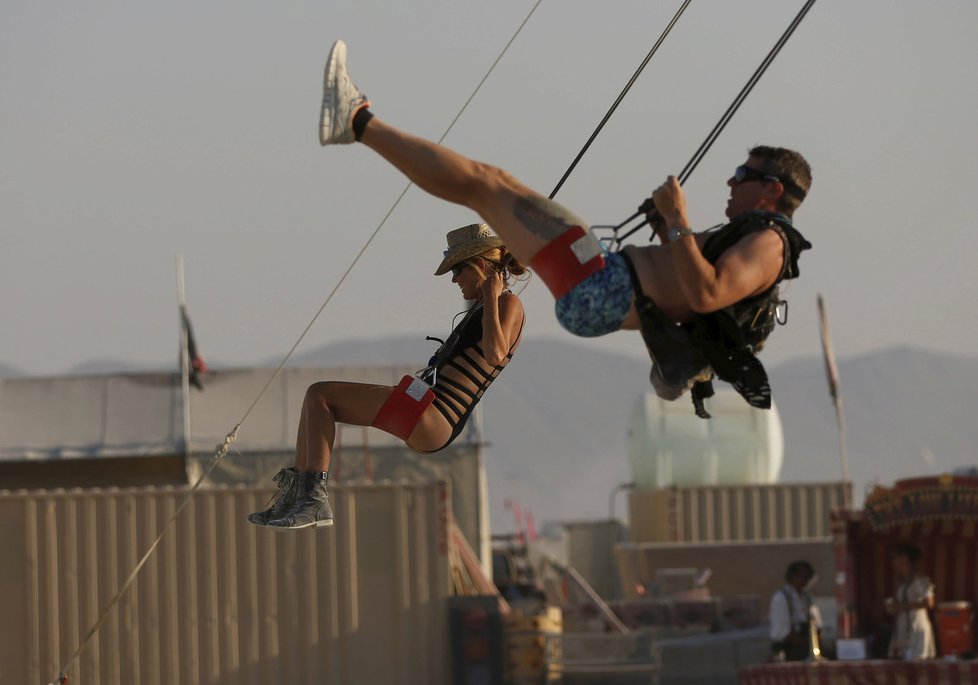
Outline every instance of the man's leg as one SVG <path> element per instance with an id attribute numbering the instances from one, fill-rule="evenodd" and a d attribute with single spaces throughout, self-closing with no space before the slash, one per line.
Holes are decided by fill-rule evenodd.
<path id="1" fill-rule="evenodd" d="M 323 144 L 348 143 L 356 139 L 373 149 L 425 191 L 444 200 L 469 207 L 479 214 L 505 242 L 509 250 L 522 261 L 534 267 L 557 298 L 602 266 L 600 243 L 587 230 L 586 224 L 560 205 L 529 189 L 502 169 L 469 159 L 445 147 L 401 131 L 369 114 L 369 100 L 350 80 L 345 64 L 346 46 L 339 40 L 331 50 L 326 69 L 320 139 Z"/>
<path id="2" fill-rule="evenodd" d="M 508 249 L 522 261 L 528 264 L 543 247 L 573 226 L 583 223 L 558 205 L 532 191 L 506 172 L 496 167 L 469 159 L 445 147 L 398 130 L 374 117 L 366 127 L 361 142 L 374 150 L 425 191 L 441 199 L 468 207 L 480 215 L 506 243 Z"/>

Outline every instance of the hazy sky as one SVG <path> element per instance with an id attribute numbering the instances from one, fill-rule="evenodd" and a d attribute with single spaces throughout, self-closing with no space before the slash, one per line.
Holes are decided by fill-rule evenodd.
<path id="1" fill-rule="evenodd" d="M 33 374 L 58 374 L 95 357 L 155 366 L 176 362 L 175 254 L 184 252 L 189 305 L 201 350 L 213 365 L 247 365 L 284 355 L 397 196 L 406 180 L 365 148 L 319 148 L 317 132 L 323 60 L 335 37 L 348 41 L 351 74 L 373 101 L 376 114 L 421 136 L 438 137 L 532 6 L 532 2 L 260 2 L 246 0 L 54 3 L 4 0 L 0 16 L 0 362 Z M 800 149 L 814 168 L 814 188 L 795 221 L 815 247 L 801 261 L 802 277 L 789 287 L 790 325 L 777 331 L 763 357 L 770 363 L 818 352 L 815 295 L 825 294 L 840 357 L 905 343 L 971 355 L 976 340 L 978 136 L 978 2 L 819 1 L 687 185 L 693 221 L 700 228 L 721 221 L 729 176 L 751 145 L 762 142 Z M 679 1 L 584 2 L 544 1 L 446 142 L 463 152 L 504 167 L 547 194 L 679 5 Z M 616 222 L 629 214 L 665 176 L 681 168 L 803 3 L 780 0 L 695 0 L 558 198 L 593 223 Z M 446 332 L 461 302 L 449 277 L 433 278 L 447 230 L 475 220 L 472 214 L 412 190 L 309 335 L 302 350 L 343 338 Z M 538 280 L 526 292 L 528 336 L 566 336 L 554 321 L 549 293 Z M 621 333 L 588 343 L 645 356 L 638 333 Z"/>

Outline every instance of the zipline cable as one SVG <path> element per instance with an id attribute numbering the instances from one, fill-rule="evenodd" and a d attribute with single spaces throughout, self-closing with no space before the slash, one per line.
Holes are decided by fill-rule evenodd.
<path id="1" fill-rule="evenodd" d="M 275 370 L 251 405 L 246 411 L 237 425 L 238 428 L 248 417 L 274 379 L 290 358 L 326 307 L 367 250 L 414 183 L 409 181 L 400 194 L 354 258 L 296 341 Z M 534 13 L 543 0 L 538 0 L 529 12 L 448 126 L 436 143 L 441 144 L 448 135 L 500 61 Z"/>
<path id="2" fill-rule="evenodd" d="M 742 104 L 814 4 L 815 0 L 807 0 L 804 5 L 772 48 L 737 96 L 677 177 L 680 184 L 685 183 Z M 622 236 L 617 236 L 617 231 L 641 215 L 654 211 L 654 206 L 649 199 L 644 202 L 637 212 L 616 227 L 614 241 L 619 245 L 626 239 L 649 223 L 648 219 L 633 227 Z"/>
<path id="3" fill-rule="evenodd" d="M 549 199 L 553 199 L 571 174 L 631 88 L 674 26 L 685 11 L 691 0 L 684 0 L 682 5 L 665 28 L 657 40 L 602 119 L 583 147 L 558 182 L 550 194 Z"/>
<path id="4" fill-rule="evenodd" d="M 740 92 L 716 125 L 678 176 L 679 183 L 683 183 L 690 176 L 742 104 L 792 35 L 813 5 L 816 0 L 808 0 L 796 16 Z"/>
<path id="5" fill-rule="evenodd" d="M 362 247 L 296 341 L 273 372 L 238 422 L 216 449 L 208 465 L 181 501 L 173 514 L 115 594 L 102 609 L 95 623 L 60 671 L 57 678 L 50 685 L 67 682 L 67 674 L 97 631 L 110 611 L 129 588 L 172 524 L 181 513 L 207 477 L 229 450 L 243 424 L 334 296 L 414 183 L 409 182 Z M 532 16 L 543 0 L 537 0 L 528 13 L 450 123 L 437 142 L 443 142 Z"/>

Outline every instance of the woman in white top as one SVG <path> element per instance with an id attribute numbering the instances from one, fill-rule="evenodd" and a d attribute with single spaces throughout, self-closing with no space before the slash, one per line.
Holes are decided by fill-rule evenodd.
<path id="1" fill-rule="evenodd" d="M 889 648 L 889 657 L 907 660 L 932 659 L 936 653 L 934 637 L 928 613 L 935 605 L 935 588 L 930 579 L 920 573 L 918 569 L 921 553 L 919 549 L 910 545 L 899 545 L 895 551 L 892 562 L 899 584 L 894 598 L 887 598 L 885 605 L 886 611 L 895 617 L 894 629 Z"/>

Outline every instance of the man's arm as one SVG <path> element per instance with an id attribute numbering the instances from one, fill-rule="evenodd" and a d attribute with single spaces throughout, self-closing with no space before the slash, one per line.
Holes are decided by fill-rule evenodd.
<path id="1" fill-rule="evenodd" d="M 688 228 L 689 223 L 686 211 L 685 196 L 675 177 L 671 177 L 653 193 L 657 209 L 664 219 L 656 228 L 664 243 L 671 251 L 680 287 L 692 310 L 698 313 L 710 313 L 724 308 L 741 300 L 764 291 L 775 283 L 781 271 L 784 255 L 784 243 L 775 231 L 764 231 L 748 236 L 723 254 L 714 266 L 704 258 L 696 236 L 690 235 L 671 243 L 668 239 L 668 231 L 673 228 Z"/>

